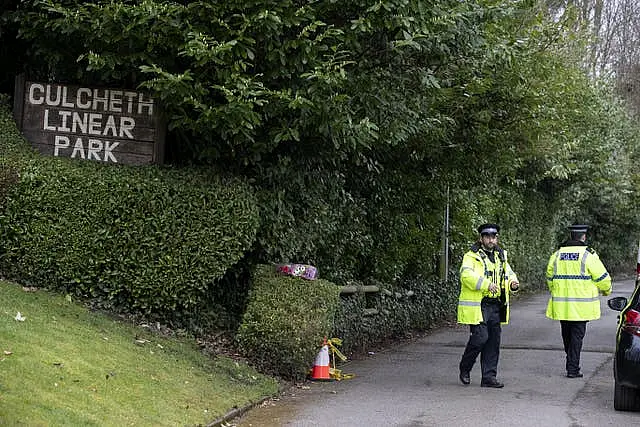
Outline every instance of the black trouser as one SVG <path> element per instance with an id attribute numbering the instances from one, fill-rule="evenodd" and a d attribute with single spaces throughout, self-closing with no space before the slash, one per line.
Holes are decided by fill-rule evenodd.
<path id="1" fill-rule="evenodd" d="M 585 334 L 587 321 L 574 321 L 560 320 L 563 343 L 566 356 L 566 369 L 568 374 L 577 374 L 580 370 L 580 357 L 583 341 Z"/>
<path id="2" fill-rule="evenodd" d="M 482 382 L 492 381 L 496 376 L 499 356 L 501 332 L 500 317 L 500 301 L 496 299 L 492 299 L 484 298 L 481 303 L 483 322 L 477 325 L 470 325 L 470 329 L 471 335 L 469 339 L 460 363 L 460 372 L 470 372 L 477 358 L 478 354 L 481 354 L 481 362 Z"/>

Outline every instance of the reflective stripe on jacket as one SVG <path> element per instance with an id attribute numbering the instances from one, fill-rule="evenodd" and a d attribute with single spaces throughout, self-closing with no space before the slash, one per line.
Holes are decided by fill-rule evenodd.
<path id="1" fill-rule="evenodd" d="M 611 277 L 595 252 L 586 246 L 565 246 L 556 251 L 549 259 L 546 278 L 551 297 L 547 306 L 546 317 L 556 320 L 569 320 L 586 321 L 600 318 L 600 308 L 599 291 L 604 295 L 611 294 L 612 284 Z"/>
<path id="2" fill-rule="evenodd" d="M 494 258 L 495 262 L 491 262 L 486 253 L 475 246 L 464 255 L 460 271 L 461 288 L 457 310 L 457 317 L 458 323 L 476 325 L 483 321 L 481 307 L 481 301 L 483 297 L 499 297 L 500 291 L 492 296 L 488 289 L 492 281 L 496 283 L 504 294 L 506 306 L 506 317 L 500 322 L 507 325 L 509 317 L 509 296 L 510 284 L 518 279 L 506 260 L 506 251 L 500 250 L 494 250 Z"/>

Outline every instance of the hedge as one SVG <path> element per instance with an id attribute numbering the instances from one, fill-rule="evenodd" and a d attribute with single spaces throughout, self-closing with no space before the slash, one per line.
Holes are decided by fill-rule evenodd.
<path id="1" fill-rule="evenodd" d="M 257 202 L 251 187 L 239 179 L 222 177 L 211 170 L 152 166 L 135 167 L 39 156 L 31 154 L 20 137 L 2 138 L 0 160 L 6 175 L 16 179 L 3 179 L 3 208 L 0 214 L 0 271 L 7 277 L 25 284 L 52 289 L 96 300 L 101 306 L 165 318 L 196 315 L 200 311 L 217 312 L 211 308 L 211 296 L 217 294 L 215 287 L 229 269 L 241 260 L 254 241 L 260 221 Z M 0 113 L 2 122 L 10 120 L 6 110 Z"/>
<path id="2" fill-rule="evenodd" d="M 262 370 L 289 379 L 299 379 L 304 378 L 312 364 L 324 338 L 332 332 L 334 316 L 340 303 L 339 293 L 340 287 L 331 282 L 322 279 L 310 280 L 278 274 L 273 266 L 259 265 L 253 275 L 248 305 L 236 336 L 241 352 L 249 357 Z"/>

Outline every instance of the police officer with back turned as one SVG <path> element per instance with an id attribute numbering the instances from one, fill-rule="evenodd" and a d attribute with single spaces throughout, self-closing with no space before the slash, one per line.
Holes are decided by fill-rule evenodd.
<path id="1" fill-rule="evenodd" d="M 470 325 L 470 336 L 459 366 L 459 380 L 466 385 L 470 384 L 470 373 L 478 355 L 481 355 L 482 387 L 501 388 L 505 385 L 496 379 L 499 356 L 501 332 L 501 324 L 507 324 L 509 316 L 509 293 L 517 291 L 519 287 L 518 279 L 507 261 L 507 253 L 498 244 L 498 234 L 501 228 L 496 224 L 483 224 L 478 229 L 479 239 L 464 256 L 460 272 L 461 287 L 457 312 L 458 323 Z"/>
<path id="2" fill-rule="evenodd" d="M 569 227 L 570 236 L 549 259 L 546 274 L 546 280 L 551 296 L 545 313 L 548 318 L 560 321 L 561 331 L 566 358 L 566 377 L 571 378 L 584 377 L 580 370 L 580 355 L 588 321 L 600 319 L 600 308 L 599 293 L 610 295 L 612 288 L 612 279 L 597 254 L 586 243 L 587 225 L 573 225 Z"/>

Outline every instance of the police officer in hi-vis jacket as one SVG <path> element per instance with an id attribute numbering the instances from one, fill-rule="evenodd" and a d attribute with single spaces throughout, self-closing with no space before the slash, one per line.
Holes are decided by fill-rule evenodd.
<path id="1" fill-rule="evenodd" d="M 496 224 L 483 224 L 478 229 L 479 239 L 464 256 L 460 270 L 461 287 L 457 311 L 457 323 L 470 325 L 470 336 L 459 366 L 459 380 L 466 385 L 471 384 L 470 373 L 479 354 L 480 356 L 482 376 L 481 387 L 503 388 L 504 384 L 496 379 L 499 356 L 501 332 L 501 324 L 507 324 L 509 317 L 509 294 L 518 290 L 519 283 L 507 260 L 507 253 L 498 244 L 498 234 L 501 228 Z"/>
<path id="2" fill-rule="evenodd" d="M 587 225 L 573 225 L 569 227 L 570 233 L 570 239 L 561 244 L 559 249 L 551 255 L 549 259 L 546 274 L 547 285 L 551 294 L 546 311 L 546 316 L 551 319 L 560 321 L 562 338 L 566 355 L 566 377 L 571 378 L 584 377 L 580 370 L 580 357 L 587 321 L 600 319 L 600 305 L 599 294 L 610 295 L 612 288 L 612 279 L 600 259 L 593 249 L 589 248 L 586 243 Z"/>

